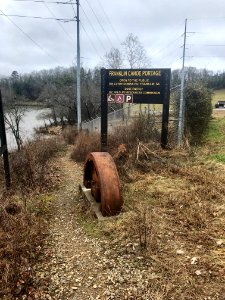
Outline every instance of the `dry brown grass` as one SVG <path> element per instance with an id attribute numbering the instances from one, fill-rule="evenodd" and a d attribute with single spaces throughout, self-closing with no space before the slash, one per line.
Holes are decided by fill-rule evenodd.
<path id="1" fill-rule="evenodd" d="M 34 258 L 37 258 L 38 247 L 40 247 L 42 238 L 44 223 L 37 220 L 37 217 L 22 210 L 22 209 L 19 205 L 14 203 L 14 206 L 19 207 L 19 211 L 14 214 L 10 213 L 6 210 L 10 203 L 12 204 L 12 200 L 1 198 L 0 217 L 0 295 L 0 299 L 15 299 L 21 295 L 25 294 L 29 294 L 32 288 L 32 278 L 31 263 Z"/>
<path id="2" fill-rule="evenodd" d="M 157 126 L 158 116 L 154 116 L 154 119 L 148 120 L 145 116 L 141 116 L 135 120 L 127 126 L 118 126 L 113 132 L 109 134 L 108 139 L 108 152 L 112 154 L 113 156 L 117 154 L 118 148 L 121 144 L 124 144 L 127 150 L 129 157 L 135 155 L 134 151 L 139 140 L 145 142 L 150 140 L 159 142 L 160 138 L 160 128 Z M 75 139 L 75 145 L 71 157 L 75 160 L 80 162 L 84 161 L 88 153 L 95 151 L 100 151 L 100 134 L 94 133 L 81 132 Z"/>
<path id="3" fill-rule="evenodd" d="M 76 138 L 78 134 L 77 128 L 75 127 L 69 126 L 65 128 L 64 128 L 62 133 L 65 141 L 67 144 L 72 145 L 75 143 Z"/>
<path id="4" fill-rule="evenodd" d="M 47 216 L 51 201 L 46 201 L 45 197 L 39 193 L 48 191 L 57 186 L 58 177 L 57 176 L 57 169 L 52 160 L 58 151 L 62 149 L 62 146 L 52 139 L 47 140 L 37 140 L 32 143 L 28 143 L 21 151 L 10 154 L 10 165 L 12 181 L 11 190 L 5 191 L 1 185 L 0 208 L 0 299 L 10 300 L 13 299 L 24 299 L 25 295 L 32 297 L 33 292 L 35 288 L 32 281 L 32 264 L 38 259 L 42 246 L 43 239 L 47 229 Z M 4 183 L 3 177 L 1 183 Z"/>
<path id="5" fill-rule="evenodd" d="M 51 159 L 62 149 L 62 144 L 58 143 L 56 139 L 52 138 L 48 139 L 38 139 L 27 144 L 22 148 L 20 152 L 14 152 L 10 154 L 10 166 L 12 181 L 12 189 L 15 189 L 23 191 L 28 192 L 36 190 L 43 191 L 44 189 L 48 189 L 51 185 L 52 174 L 50 173 L 53 171 L 50 166 Z"/>
<path id="6" fill-rule="evenodd" d="M 84 162 L 86 157 L 88 153 L 98 151 L 100 151 L 100 138 L 99 134 L 91 134 L 87 133 L 83 132 L 85 133 L 80 133 L 77 137 L 75 141 L 75 145 L 71 154 L 71 158 L 79 162 Z"/>
<path id="7" fill-rule="evenodd" d="M 103 226 L 99 225 L 99 230 L 113 241 L 118 241 L 111 246 L 115 248 L 115 252 L 126 253 L 128 244 L 132 249 L 130 260 L 138 257 L 144 257 L 145 263 L 149 269 L 149 274 L 155 274 L 153 279 L 149 280 L 143 289 L 128 295 L 120 295 L 120 299 L 153 299 L 174 300 L 181 299 L 224 300 L 225 292 L 224 220 L 225 212 L 224 202 L 225 188 L 225 176 L 220 167 L 198 156 L 198 151 L 192 148 L 169 150 L 162 150 L 157 143 L 142 143 L 144 147 L 139 147 L 139 153 L 137 158 L 138 145 L 139 141 L 133 139 L 133 147 L 127 146 L 126 141 L 127 136 L 120 137 L 120 130 L 116 135 L 109 138 L 109 148 L 111 153 L 115 158 L 122 182 L 125 214 L 117 220 L 107 222 Z M 122 143 L 124 143 L 122 152 L 116 147 Z M 223 244 L 217 244 L 219 240 Z"/>
<path id="8" fill-rule="evenodd" d="M 209 150 L 205 150 L 207 146 L 197 149 L 189 146 L 182 149 L 162 150 L 159 143 L 149 142 L 149 137 L 142 126 L 135 126 L 118 128 L 109 138 L 109 151 L 115 159 L 122 183 L 125 214 L 118 219 L 99 225 L 99 231 L 113 242 L 111 247 L 115 248 L 115 253 L 128 253 L 134 261 L 139 257 L 144 257 L 144 263 L 148 270 L 148 274 L 155 274 L 146 283 L 142 290 L 138 290 L 132 294 L 121 294 L 119 299 L 156 299 L 169 300 L 173 299 L 198 300 L 225 300 L 225 254 L 224 250 L 225 242 L 224 236 L 225 212 L 224 200 L 225 190 L 225 178 L 224 167 L 207 160 Z M 83 155 L 98 149 L 95 145 L 99 139 L 98 135 L 87 141 L 87 136 L 79 142 L 80 146 L 84 143 L 85 147 L 77 147 L 77 151 L 85 148 Z M 216 144 L 210 142 L 210 152 Z M 90 141 L 90 145 L 86 144 Z"/>
<path id="9" fill-rule="evenodd" d="M 159 153 L 155 152 L 153 158 L 156 159 L 156 153 L 159 157 L 158 160 L 163 160 L 164 164 L 159 164 L 155 172 L 153 167 L 141 175 L 136 182 L 126 183 L 123 191 L 125 206 L 131 210 L 119 220 L 107 223 L 102 230 L 106 235 L 110 235 L 119 241 L 120 252 L 122 247 L 126 248 L 127 243 L 138 246 L 133 256 L 145 256 L 145 263 L 149 265 L 149 273 L 154 273 L 156 278 L 150 281 L 145 291 L 132 295 L 132 299 L 216 299 L 223 300 L 225 295 L 225 286 L 224 223 L 225 209 L 224 205 L 225 185 L 225 176 L 216 168 L 212 170 L 212 166 L 191 164 L 187 165 L 185 156 L 179 152 L 172 155 L 175 159 L 161 157 Z M 151 164 L 149 160 L 148 164 L 149 168 Z M 222 241 L 221 245 L 216 242 Z"/>

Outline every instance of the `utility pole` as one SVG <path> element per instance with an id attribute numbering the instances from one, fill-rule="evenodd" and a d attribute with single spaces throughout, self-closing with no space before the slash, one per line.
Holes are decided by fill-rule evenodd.
<path id="1" fill-rule="evenodd" d="M 78 131 L 81 130 L 81 101 L 80 84 L 80 27 L 79 10 L 79 0 L 76 1 L 77 9 L 77 19 L 76 17 L 77 23 L 77 127 Z"/>
<path id="2" fill-rule="evenodd" d="M 185 72 L 185 60 L 186 46 L 187 28 L 187 19 L 185 19 L 185 28 L 184 35 L 183 54 L 182 64 L 181 81 L 180 100 L 179 110 L 179 114 L 178 131 L 178 146 L 181 146 L 184 132 L 185 113 L 185 103 L 184 90 Z"/>

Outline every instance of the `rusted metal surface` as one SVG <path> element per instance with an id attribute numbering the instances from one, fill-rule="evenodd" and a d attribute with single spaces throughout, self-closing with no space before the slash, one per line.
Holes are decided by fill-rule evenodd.
<path id="1" fill-rule="evenodd" d="M 109 153 L 105 152 L 93 152 L 88 155 L 85 163 L 84 176 L 84 186 L 91 189 L 91 193 L 97 202 L 100 202 L 101 206 L 101 211 L 103 216 L 112 216 L 118 214 L 121 210 L 123 203 L 121 195 L 119 179 L 118 173 L 113 159 Z"/>

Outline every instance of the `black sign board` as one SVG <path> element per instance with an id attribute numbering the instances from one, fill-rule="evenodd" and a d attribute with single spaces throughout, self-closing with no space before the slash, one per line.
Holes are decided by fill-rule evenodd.
<path id="1" fill-rule="evenodd" d="M 171 69 L 102 69 L 101 72 L 101 134 L 101 143 L 103 152 L 107 147 L 107 121 L 108 103 L 128 103 L 159 104 L 163 104 L 162 124 L 161 141 L 162 147 L 165 147 L 167 143 L 169 110 L 170 86 L 170 81 Z"/>
<path id="2" fill-rule="evenodd" d="M 167 98 L 168 87 L 170 83 L 170 69 L 125 69 L 117 70 L 111 69 L 105 71 L 105 79 L 107 82 L 107 102 L 124 103 L 140 103 L 163 104 L 165 101 L 166 96 Z"/>

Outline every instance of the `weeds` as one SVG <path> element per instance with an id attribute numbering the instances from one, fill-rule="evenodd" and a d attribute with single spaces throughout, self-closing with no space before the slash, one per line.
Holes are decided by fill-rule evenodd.
<path id="1" fill-rule="evenodd" d="M 46 227 L 46 221 L 39 215 L 29 210 L 28 211 L 22 207 L 22 201 L 19 199 L 9 199 L 4 197 L 0 199 L 1 203 L 0 210 L 0 286 L 0 299 L 21 299 L 22 295 L 31 295 L 34 288 L 32 284 L 32 275 L 33 277 L 31 266 L 34 259 L 36 260 L 42 246 L 43 237 Z M 36 199 L 32 199 L 34 203 Z"/>
<path id="2" fill-rule="evenodd" d="M 225 154 L 215 154 L 211 156 L 212 158 L 216 160 L 216 161 L 224 164 L 225 162 Z"/>
<path id="3" fill-rule="evenodd" d="M 71 158 L 79 162 L 84 162 L 87 155 L 91 152 L 100 151 L 100 136 L 97 134 L 80 133 L 77 137 L 75 141 L 75 145 L 73 150 L 71 154 Z"/>
<path id="4" fill-rule="evenodd" d="M 22 191 L 28 192 L 36 189 L 41 191 L 49 187 L 51 183 L 52 176 L 50 172 L 51 171 L 50 162 L 55 155 L 62 149 L 62 145 L 57 143 L 56 139 L 47 139 L 43 140 L 39 139 L 29 143 L 21 149 L 20 153 L 14 152 L 10 154 L 10 165 L 12 180 L 12 187 L 19 189 Z"/>
<path id="5" fill-rule="evenodd" d="M 43 200 L 39 192 L 47 191 L 55 185 L 56 180 L 55 173 L 55 169 L 52 164 L 52 160 L 59 151 L 62 150 L 62 145 L 57 143 L 54 139 L 39 140 L 39 139 L 25 145 L 20 152 L 14 152 L 10 154 L 10 165 L 12 181 L 11 189 L 7 192 L 3 190 L 1 194 L 3 194 L 0 198 L 0 292 L 0 299 L 4 299 L 8 300 L 15 299 L 28 299 L 26 297 L 32 298 L 33 292 L 35 288 L 32 281 L 32 265 L 38 258 L 42 247 L 43 239 L 47 226 L 46 215 L 48 215 L 51 204 L 46 195 Z"/>
<path id="6" fill-rule="evenodd" d="M 224 205 L 225 183 L 224 170 L 211 162 L 207 163 L 208 152 L 203 152 L 203 147 L 199 148 L 177 149 L 169 151 L 161 149 L 159 144 L 149 140 L 148 125 L 141 121 L 133 127 L 119 127 L 115 133 L 109 136 L 109 151 L 115 159 L 122 183 L 124 204 L 126 212 L 121 215 L 119 219 L 107 222 L 103 225 L 96 225 L 94 230 L 89 226 L 88 231 L 96 231 L 96 227 L 106 237 L 111 241 L 110 247 L 113 247 L 113 253 L 122 253 L 134 261 L 144 259 L 144 264 L 149 266 L 149 272 L 153 276 L 148 282 L 145 290 L 141 289 L 125 296 L 120 294 L 121 299 L 205 299 L 222 300 L 224 296 L 224 256 L 220 257 L 214 251 L 218 247 L 216 242 L 224 233 Z M 99 138 L 96 134 L 88 145 L 84 135 L 76 151 L 82 150 L 83 158 L 90 151 L 97 150 L 96 144 Z M 214 151 L 217 143 L 223 143 L 223 125 L 218 132 L 211 132 L 205 142 L 210 144 L 210 151 Z M 223 155 L 218 155 L 217 159 L 223 162 Z M 223 247 L 219 253 L 225 252 Z M 217 124 L 213 120 L 213 126 Z M 80 146 L 85 145 L 84 149 Z"/>
<path id="7" fill-rule="evenodd" d="M 121 144 L 125 145 L 128 155 L 132 154 L 138 143 L 138 140 L 145 142 L 152 140 L 159 141 L 160 139 L 160 128 L 157 129 L 157 126 L 153 126 L 153 124 L 157 123 L 159 116 L 155 115 L 152 115 L 151 120 L 143 116 L 133 120 L 133 122 L 127 126 L 118 126 L 115 131 L 109 134 L 108 141 L 108 150 L 114 157 L 118 152 L 118 148 Z M 76 137 L 75 144 L 71 157 L 77 161 L 84 161 L 89 152 L 96 151 L 100 151 L 100 135 L 96 133 L 88 133 L 82 132 Z"/>
<path id="8" fill-rule="evenodd" d="M 76 138 L 78 134 L 78 132 L 76 128 L 74 127 L 73 127 L 69 126 L 71 127 L 66 127 L 63 131 L 63 135 L 64 139 L 67 144 L 72 145 L 75 143 Z"/>

